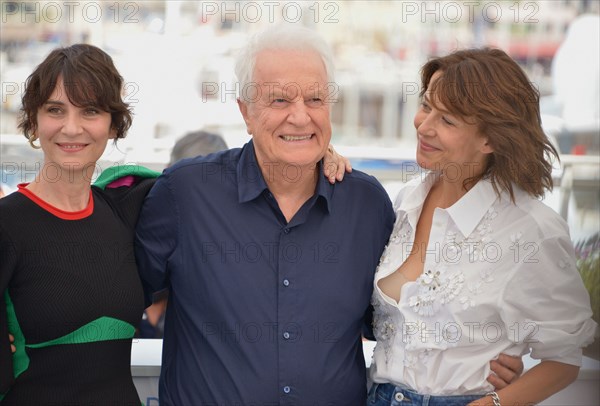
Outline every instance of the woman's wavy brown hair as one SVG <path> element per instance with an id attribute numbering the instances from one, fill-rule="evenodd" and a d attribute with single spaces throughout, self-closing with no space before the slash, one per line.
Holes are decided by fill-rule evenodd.
<path id="1" fill-rule="evenodd" d="M 74 105 L 80 107 L 94 106 L 111 114 L 111 128 L 116 131 L 116 138 L 124 138 L 132 122 L 132 114 L 128 104 L 122 100 L 123 79 L 115 67 L 111 57 L 103 51 L 95 46 L 84 44 L 76 44 L 69 47 L 54 49 L 27 79 L 22 99 L 22 105 L 18 125 L 31 145 L 37 148 L 33 143 L 37 138 L 37 111 L 50 97 L 56 86 L 58 80 L 61 76 L 69 101 Z"/>
<path id="2" fill-rule="evenodd" d="M 421 97 L 429 90 L 434 97 L 429 98 L 432 104 L 442 103 L 449 112 L 477 125 L 480 133 L 488 139 L 488 143 L 493 149 L 483 173 L 475 178 L 468 179 L 466 184 L 473 184 L 482 178 L 490 178 L 495 191 L 499 194 L 501 189 L 507 191 L 514 203 L 513 183 L 534 197 L 543 197 L 545 190 L 551 190 L 553 185 L 552 176 L 552 159 L 558 159 L 558 153 L 542 130 L 539 106 L 539 92 L 529 80 L 519 65 L 504 52 L 498 49 L 485 48 L 456 51 L 446 56 L 433 59 L 426 63 L 421 70 L 422 89 Z M 442 72 L 438 79 L 431 82 L 432 75 L 438 71 Z"/>

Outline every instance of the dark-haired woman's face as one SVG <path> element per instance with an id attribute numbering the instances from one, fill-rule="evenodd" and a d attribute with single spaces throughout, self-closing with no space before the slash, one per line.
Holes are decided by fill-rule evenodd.
<path id="1" fill-rule="evenodd" d="M 44 154 L 45 164 L 51 166 L 57 171 L 56 176 L 79 171 L 88 171 L 93 168 L 105 150 L 108 140 L 115 137 L 115 132 L 111 127 L 111 114 L 101 110 L 95 106 L 89 106 L 77 107 L 70 102 L 67 96 L 62 78 L 59 78 L 56 87 L 47 101 L 37 111 L 37 135 Z M 54 176 L 53 172 L 47 176 Z"/>
<path id="2" fill-rule="evenodd" d="M 443 171 L 452 177 L 461 180 L 477 175 L 484 170 L 487 156 L 492 150 L 487 142 L 487 138 L 481 135 L 476 124 L 469 123 L 459 117 L 448 112 L 443 104 L 436 100 L 436 107 L 432 102 L 433 96 L 428 90 L 424 95 L 414 119 L 414 125 L 417 130 L 418 144 L 416 157 L 418 164 L 424 168 L 437 171 Z M 431 84 L 441 76 L 441 72 L 436 72 L 432 77 Z"/>

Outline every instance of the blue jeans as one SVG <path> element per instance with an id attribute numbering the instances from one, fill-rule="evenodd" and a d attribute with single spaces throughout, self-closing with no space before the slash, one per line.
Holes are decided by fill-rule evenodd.
<path id="1" fill-rule="evenodd" d="M 396 386 L 392 384 L 380 384 L 374 383 L 370 390 L 368 395 L 367 406 L 403 406 L 407 405 L 414 406 L 464 406 L 473 401 L 484 397 L 485 395 L 444 396 L 422 395 L 404 386 Z"/>

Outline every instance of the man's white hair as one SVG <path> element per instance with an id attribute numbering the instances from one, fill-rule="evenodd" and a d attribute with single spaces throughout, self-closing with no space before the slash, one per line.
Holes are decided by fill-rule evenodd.
<path id="1" fill-rule="evenodd" d="M 252 82 L 254 70 L 258 53 L 264 50 L 285 50 L 314 51 L 320 56 L 325 66 L 328 83 L 334 83 L 334 74 L 333 55 L 329 46 L 321 36 L 315 31 L 299 25 L 283 23 L 269 28 L 251 36 L 248 42 L 240 51 L 237 57 L 235 67 L 235 73 L 239 83 L 239 91 L 240 97 L 245 94 L 244 90 L 247 85 Z"/>

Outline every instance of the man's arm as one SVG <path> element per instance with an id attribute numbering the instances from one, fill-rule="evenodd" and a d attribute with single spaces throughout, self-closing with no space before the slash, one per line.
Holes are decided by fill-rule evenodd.
<path id="1" fill-rule="evenodd" d="M 168 287 L 168 278 L 169 262 L 177 245 L 177 236 L 179 225 L 178 209 L 166 175 L 161 175 L 144 201 L 136 228 L 135 243 L 135 254 L 139 272 L 144 288 L 147 305 L 152 304 L 152 293 Z"/>
<path id="2" fill-rule="evenodd" d="M 503 389 L 511 383 L 518 379 L 523 372 L 524 368 L 524 365 L 521 357 L 515 357 L 504 354 L 500 354 L 497 360 L 490 361 L 491 370 L 494 373 L 489 375 L 487 379 L 495 388 L 497 390 Z"/>
<path id="3" fill-rule="evenodd" d="M 364 321 L 362 331 L 362 336 L 366 339 L 372 341 L 376 341 L 373 330 L 373 314 L 374 308 L 370 304 L 367 310 L 363 319 Z"/>

